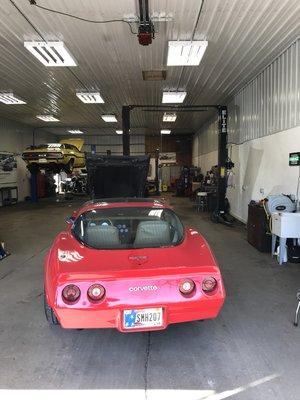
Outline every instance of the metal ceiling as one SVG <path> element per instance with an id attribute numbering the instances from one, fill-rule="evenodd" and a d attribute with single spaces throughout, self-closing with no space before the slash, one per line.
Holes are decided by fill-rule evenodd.
<path id="1" fill-rule="evenodd" d="M 222 103 L 268 64 L 300 34 L 300 0 L 205 0 L 199 20 L 196 24 L 201 2 L 197 0 L 150 0 L 151 12 L 172 15 L 173 21 L 154 23 L 157 33 L 152 45 L 145 47 L 139 45 L 136 36 L 130 33 L 129 26 L 121 22 L 97 25 L 50 13 L 30 5 L 28 0 L 0 0 L 0 91 L 11 91 L 27 101 L 27 105 L 9 106 L 0 103 L 0 116 L 37 126 L 51 127 L 51 133 L 66 134 L 66 128 L 81 128 L 93 134 L 115 134 L 115 129 L 121 128 L 121 106 L 128 104 L 161 104 L 162 90 L 186 90 L 188 94 L 183 105 Z M 108 0 L 36 0 L 39 5 L 91 19 L 121 19 L 129 15 L 137 15 L 137 2 L 133 0 L 114 1 Z M 162 123 L 162 112 L 151 113 L 136 109 L 132 114 L 133 133 L 158 133 L 162 127 L 171 128 L 174 133 L 194 133 L 208 117 L 208 113 L 179 113 L 175 123 Z M 78 67 L 62 68 L 46 68 L 24 48 L 23 40 L 41 40 L 41 36 L 47 40 L 62 40 L 78 62 Z M 194 31 L 194 40 L 208 40 L 208 47 L 200 66 L 186 67 L 166 67 L 168 40 L 191 40 Z M 76 90 L 99 90 L 106 104 L 84 104 L 75 97 Z M 167 69 L 166 81 L 145 82 L 142 78 L 142 70 Z M 55 114 L 61 119 L 59 123 L 44 123 L 36 119 L 35 115 L 44 113 Z M 117 114 L 118 124 L 106 124 L 99 116 L 104 113 Z M 133 23 L 133 29 L 137 32 L 137 26 Z"/>

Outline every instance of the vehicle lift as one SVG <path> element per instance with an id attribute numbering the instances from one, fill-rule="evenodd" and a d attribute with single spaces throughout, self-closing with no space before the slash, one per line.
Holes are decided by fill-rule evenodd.
<path id="1" fill-rule="evenodd" d="M 31 171 L 30 174 L 30 201 L 33 203 L 37 203 L 38 201 L 38 190 L 37 177 L 38 171 Z M 35 127 L 32 132 L 32 144 L 34 147 L 35 143 L 35 138 L 36 132 L 39 128 L 40 127 Z"/>
<path id="2" fill-rule="evenodd" d="M 218 223 L 222 223 L 230 226 L 233 220 L 231 216 L 227 214 L 225 197 L 226 199 L 227 179 L 227 169 L 232 168 L 232 164 L 228 157 L 227 140 L 228 135 L 227 128 L 228 111 L 226 106 L 222 105 L 195 105 L 191 106 L 171 105 L 142 105 L 126 105 L 122 107 L 122 125 L 123 133 L 122 137 L 123 143 L 123 155 L 130 155 L 130 115 L 131 111 L 138 108 L 144 111 L 167 111 L 194 112 L 207 111 L 210 109 L 216 110 L 218 114 L 218 170 L 217 193 L 217 206 L 211 217 L 213 222 Z M 156 184 L 158 184 L 158 175 L 156 170 Z"/>

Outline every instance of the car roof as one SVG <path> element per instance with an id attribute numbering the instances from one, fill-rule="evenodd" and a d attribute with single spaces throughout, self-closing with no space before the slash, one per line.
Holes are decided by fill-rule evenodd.
<path id="1" fill-rule="evenodd" d="M 121 207 L 139 207 L 162 208 L 166 208 L 170 209 L 171 207 L 162 200 L 161 199 L 147 198 L 133 198 L 128 197 L 124 198 L 112 198 L 94 199 L 86 202 L 78 211 L 78 215 L 84 212 L 88 211 L 92 209 L 114 208 Z"/>

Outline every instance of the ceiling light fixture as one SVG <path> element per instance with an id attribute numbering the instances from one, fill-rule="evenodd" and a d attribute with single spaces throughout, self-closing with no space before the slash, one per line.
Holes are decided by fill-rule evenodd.
<path id="1" fill-rule="evenodd" d="M 101 115 L 101 118 L 106 122 L 110 123 L 117 122 L 116 116 L 112 114 L 108 115 Z"/>
<path id="2" fill-rule="evenodd" d="M 89 104 L 98 103 L 104 103 L 104 101 L 99 92 L 77 92 L 76 95 L 83 103 L 91 103 Z"/>
<path id="3" fill-rule="evenodd" d="M 186 96 L 187 92 L 163 92 L 162 103 L 183 103 L 184 100 Z"/>
<path id="4" fill-rule="evenodd" d="M 116 130 L 116 133 L 119 134 L 123 134 L 123 130 Z"/>
<path id="5" fill-rule="evenodd" d="M 47 42 L 43 41 L 37 42 L 30 42 L 24 42 L 24 47 L 30 51 L 43 65 L 50 67 L 69 67 L 77 65 L 74 59 L 62 41 L 51 41 Z"/>
<path id="6" fill-rule="evenodd" d="M 0 102 L 1 102 L 8 105 L 25 104 L 27 103 L 23 100 L 15 96 L 13 93 L 9 92 L 3 92 L 1 93 L 0 94 Z"/>
<path id="7" fill-rule="evenodd" d="M 171 132 L 171 130 L 167 129 L 163 129 L 159 132 L 163 135 L 169 135 Z"/>
<path id="8" fill-rule="evenodd" d="M 60 120 L 58 119 L 52 115 L 38 115 L 35 117 L 46 122 L 56 122 Z"/>
<path id="9" fill-rule="evenodd" d="M 207 41 L 169 41 L 168 46 L 168 51 L 167 66 L 192 66 L 199 65 L 207 47 L 208 43 Z"/>
<path id="10" fill-rule="evenodd" d="M 71 129 L 73 130 L 68 130 L 69 133 L 74 134 L 83 134 L 83 131 L 82 131 L 78 129 Z"/>
<path id="11" fill-rule="evenodd" d="M 165 112 L 163 116 L 163 122 L 175 122 L 177 118 L 177 117 L 176 113 L 169 113 Z"/>

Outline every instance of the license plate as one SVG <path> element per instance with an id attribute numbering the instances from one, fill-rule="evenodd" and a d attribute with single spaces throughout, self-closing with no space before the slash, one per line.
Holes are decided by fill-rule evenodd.
<path id="1" fill-rule="evenodd" d="M 123 318 L 123 328 L 126 329 L 149 328 L 152 327 L 159 327 L 163 325 L 163 313 L 162 308 L 147 308 L 149 309 L 125 310 L 124 309 Z"/>
<path id="2" fill-rule="evenodd" d="M 45 158 L 40 158 L 39 161 L 41 163 L 47 163 L 47 159 Z"/>

